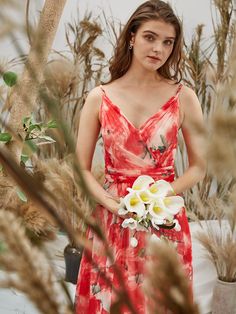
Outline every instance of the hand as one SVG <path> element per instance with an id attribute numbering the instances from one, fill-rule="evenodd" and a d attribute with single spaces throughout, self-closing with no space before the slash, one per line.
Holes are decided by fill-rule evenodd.
<path id="1" fill-rule="evenodd" d="M 109 211 L 118 216 L 119 216 L 118 214 L 118 210 L 120 206 L 119 199 L 118 197 L 114 197 L 110 195 L 108 196 L 107 197 L 106 204 L 104 204 L 104 208 L 105 206 Z"/>
<path id="2" fill-rule="evenodd" d="M 175 196 L 178 194 L 176 194 L 174 189 L 172 185 L 173 184 L 170 184 L 171 188 L 168 192 L 166 196 L 167 197 L 171 196 Z"/>

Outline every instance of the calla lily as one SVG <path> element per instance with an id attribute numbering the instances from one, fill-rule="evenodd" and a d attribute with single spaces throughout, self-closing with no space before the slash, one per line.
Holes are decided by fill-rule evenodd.
<path id="1" fill-rule="evenodd" d="M 137 228 L 137 222 L 136 220 L 132 218 L 127 218 L 129 219 L 124 219 L 124 221 L 122 223 L 122 227 L 124 228 L 128 228 L 132 229 L 132 230 Z"/>
<path id="2" fill-rule="evenodd" d="M 126 195 L 123 200 L 126 207 L 129 212 L 133 212 L 140 216 L 140 217 L 144 215 L 145 211 L 145 205 L 141 200 L 137 193 L 135 192 L 134 192 Z"/>
<path id="3" fill-rule="evenodd" d="M 148 204 L 151 203 L 152 199 L 153 201 L 153 197 L 146 191 L 145 190 L 137 192 L 137 194 L 140 198 L 141 200 L 144 204 Z"/>
<path id="4" fill-rule="evenodd" d="M 165 197 L 164 200 L 164 204 L 166 208 L 167 211 L 173 215 L 175 215 L 179 212 L 182 207 L 184 207 L 184 201 L 182 197 L 178 196 L 172 196 L 168 197 Z"/>
<path id="5" fill-rule="evenodd" d="M 171 220 L 173 219 L 173 216 L 176 211 L 173 211 L 173 214 L 169 209 L 168 211 L 165 205 L 163 199 L 155 199 L 149 206 L 149 207 L 148 211 L 152 218 L 153 218 L 156 220 L 162 220 L 166 219 Z"/>
<path id="6" fill-rule="evenodd" d="M 124 199 L 122 198 L 120 198 L 120 202 L 118 212 L 119 215 L 126 215 L 128 212 L 127 208 L 125 206 Z"/>
<path id="7" fill-rule="evenodd" d="M 162 219 L 158 220 L 155 220 L 153 217 L 151 220 L 152 227 L 153 226 L 155 229 L 159 230 L 161 228 L 158 226 L 164 224 L 164 219 L 160 220 Z"/>
<path id="8" fill-rule="evenodd" d="M 184 205 L 184 201 L 182 197 L 178 196 L 171 196 L 173 197 L 169 197 L 156 199 L 149 205 L 148 213 L 149 212 L 152 217 L 156 219 L 156 218 L 160 219 L 161 218 L 171 221 L 173 220 L 173 216 L 177 214 L 181 209 Z"/>
<path id="9" fill-rule="evenodd" d="M 128 210 L 126 208 L 122 207 L 118 209 L 118 215 L 124 215 L 128 214 Z"/>
<path id="10" fill-rule="evenodd" d="M 138 191 L 147 189 L 148 188 L 150 184 L 155 182 L 153 178 L 147 175 L 142 175 L 138 177 L 135 181 L 132 186 L 132 190 Z"/>
<path id="11" fill-rule="evenodd" d="M 170 184 L 170 183 L 164 180 L 160 180 L 158 181 L 157 181 L 149 187 L 148 192 L 152 197 L 164 197 L 169 193 L 167 192 L 173 191 L 173 189 Z"/>

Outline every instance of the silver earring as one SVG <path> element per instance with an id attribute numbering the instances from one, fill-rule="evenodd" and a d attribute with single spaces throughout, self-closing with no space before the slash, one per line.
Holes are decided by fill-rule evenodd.
<path id="1" fill-rule="evenodd" d="M 134 45 L 130 43 L 129 48 L 129 50 L 132 50 L 133 46 Z"/>

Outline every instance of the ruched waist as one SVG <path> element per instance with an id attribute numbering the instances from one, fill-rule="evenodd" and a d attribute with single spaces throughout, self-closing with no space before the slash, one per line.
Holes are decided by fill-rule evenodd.
<path id="1" fill-rule="evenodd" d="M 175 177 L 174 167 L 170 166 L 166 167 L 164 167 L 155 169 L 150 171 L 143 171 L 137 170 L 135 173 L 133 170 L 131 171 L 124 169 L 123 170 L 119 169 L 120 170 L 112 169 L 106 169 L 105 174 L 105 180 L 106 182 L 117 183 L 127 183 L 132 184 L 136 180 L 138 176 L 143 175 L 148 175 L 152 177 L 155 181 L 163 179 L 169 182 L 173 182 Z"/>

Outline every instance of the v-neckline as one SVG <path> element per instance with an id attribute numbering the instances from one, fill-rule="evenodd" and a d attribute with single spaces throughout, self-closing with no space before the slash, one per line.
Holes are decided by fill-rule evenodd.
<path id="1" fill-rule="evenodd" d="M 159 113 L 165 109 L 165 107 L 169 107 L 166 105 L 168 105 L 178 96 L 180 88 L 181 85 L 180 84 L 175 95 L 171 96 L 158 110 L 157 112 L 156 112 L 148 118 L 147 119 L 147 120 L 138 127 L 135 126 L 130 120 L 123 112 L 120 107 L 113 102 L 107 95 L 105 91 L 101 85 L 101 88 L 103 92 L 103 98 L 105 97 L 109 102 L 119 113 L 126 121 L 132 128 L 138 132 L 140 132 L 143 130 L 150 120 L 154 119 Z"/>

